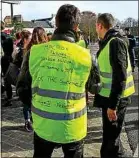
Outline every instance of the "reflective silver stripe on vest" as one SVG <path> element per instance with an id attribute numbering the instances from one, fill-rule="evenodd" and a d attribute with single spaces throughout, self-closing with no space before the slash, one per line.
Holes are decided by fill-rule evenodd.
<path id="1" fill-rule="evenodd" d="M 105 78 L 112 78 L 112 74 L 110 73 L 104 72 L 100 72 L 100 75 Z M 127 77 L 128 77 L 132 75 L 132 71 L 130 71 L 127 73 Z"/>
<path id="2" fill-rule="evenodd" d="M 66 92 L 59 91 L 51 90 L 42 89 L 37 87 L 33 87 L 35 88 L 32 88 L 32 94 L 33 94 L 37 93 L 37 95 L 45 97 L 55 98 L 59 99 L 72 100 L 78 100 L 85 97 L 85 93 L 80 93 Z"/>
<path id="3" fill-rule="evenodd" d="M 107 89 L 111 89 L 111 84 L 107 83 L 102 83 L 102 87 Z M 133 86 L 134 86 L 134 82 L 132 81 L 128 83 L 127 82 L 125 89 L 127 89 Z"/>
<path id="4" fill-rule="evenodd" d="M 105 78 L 112 78 L 112 74 L 111 73 L 103 72 L 100 71 L 100 75 Z"/>
<path id="5" fill-rule="evenodd" d="M 87 111 L 86 105 L 81 111 L 77 112 L 75 112 L 70 114 L 64 113 L 55 113 L 43 111 L 37 108 L 32 105 L 32 109 L 31 107 L 32 112 L 39 116 L 47 119 L 58 120 L 72 120 L 80 117 L 86 113 Z"/>

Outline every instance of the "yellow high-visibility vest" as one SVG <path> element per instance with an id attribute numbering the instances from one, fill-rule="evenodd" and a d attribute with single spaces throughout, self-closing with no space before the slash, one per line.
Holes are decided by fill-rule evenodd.
<path id="1" fill-rule="evenodd" d="M 43 44 L 33 46 L 31 50 L 29 62 L 29 70 L 32 77 L 32 109 L 33 127 L 38 136 L 44 139 L 52 142 L 61 143 L 68 143 L 78 141 L 82 139 L 86 136 L 87 132 L 87 115 L 86 108 L 85 89 L 85 85 L 88 79 L 91 67 L 91 56 L 88 50 L 79 46 L 75 43 L 71 43 L 66 41 L 50 41 L 50 42 Z"/>
<path id="2" fill-rule="evenodd" d="M 109 49 L 110 42 L 114 39 L 116 38 L 111 38 L 107 44 L 104 48 L 100 53 L 99 57 L 98 58 L 98 62 L 100 71 L 100 75 L 102 84 L 102 88 L 100 92 L 99 93 L 100 95 L 105 97 L 109 97 L 111 91 L 112 81 L 112 68 L 110 62 L 110 57 L 109 59 L 110 54 Z M 126 85 L 122 93 L 121 99 L 122 98 L 127 97 L 131 95 L 135 92 L 134 83 L 132 72 L 132 70 L 129 57 L 129 53 L 127 53 L 128 59 L 127 77 L 126 81 Z"/>
<path id="3" fill-rule="evenodd" d="M 79 45 L 84 48 L 86 48 L 86 44 L 84 40 L 80 40 L 76 43 Z"/>

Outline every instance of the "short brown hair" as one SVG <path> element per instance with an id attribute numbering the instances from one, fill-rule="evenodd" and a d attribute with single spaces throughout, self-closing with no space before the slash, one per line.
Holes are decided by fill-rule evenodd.
<path id="1" fill-rule="evenodd" d="M 22 40 L 27 39 L 31 36 L 31 32 L 27 30 L 23 30 L 21 33 L 21 38 Z"/>
<path id="2" fill-rule="evenodd" d="M 109 28 L 114 26 L 115 20 L 113 16 L 111 15 L 113 14 L 107 13 L 102 13 L 104 14 L 99 14 L 97 19 L 97 23 L 101 23 L 104 27 L 105 29 L 109 29 Z"/>

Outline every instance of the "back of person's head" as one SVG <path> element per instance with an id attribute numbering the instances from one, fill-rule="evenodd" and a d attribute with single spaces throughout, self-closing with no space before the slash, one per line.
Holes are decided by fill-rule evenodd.
<path id="1" fill-rule="evenodd" d="M 21 33 L 21 38 L 23 42 L 25 38 L 26 40 L 30 38 L 31 36 L 31 32 L 27 30 L 23 30 Z"/>
<path id="2" fill-rule="evenodd" d="M 98 14 L 97 23 L 99 23 L 107 30 L 113 27 L 115 23 L 115 20 L 113 16 L 111 15 L 113 14 L 108 13 L 104 13 L 99 15 Z"/>
<path id="3" fill-rule="evenodd" d="M 17 40 L 21 39 L 21 32 L 17 32 L 16 35 L 15 35 Z"/>
<path id="4" fill-rule="evenodd" d="M 26 53 L 28 45 L 31 39 L 31 32 L 30 32 L 27 30 L 23 30 L 21 33 L 21 41 L 19 43 L 19 48 L 21 46 L 22 47 L 23 45 L 24 53 Z M 21 45 L 20 46 L 20 44 L 21 44 Z"/>
<path id="5" fill-rule="evenodd" d="M 5 25 L 3 21 L 0 21 L 1 29 L 1 31 L 5 29 Z"/>
<path id="6" fill-rule="evenodd" d="M 31 40 L 32 44 L 36 44 L 43 43 L 47 42 L 47 36 L 45 30 L 41 27 L 38 27 L 34 28 L 32 35 L 32 39 Z"/>
<path id="7" fill-rule="evenodd" d="M 120 30 L 120 26 L 118 24 L 117 26 L 116 24 L 115 29 Z"/>
<path id="8" fill-rule="evenodd" d="M 126 35 L 129 35 L 130 33 L 130 28 L 128 27 L 127 26 L 124 30 Z"/>
<path id="9" fill-rule="evenodd" d="M 126 26 L 125 31 L 130 31 L 130 29 L 131 28 L 127 27 Z"/>
<path id="10" fill-rule="evenodd" d="M 78 26 L 80 22 L 80 12 L 78 8 L 73 5 L 69 4 L 64 4 L 66 5 L 62 5 L 59 9 L 56 15 L 56 26 L 59 28 L 65 28 L 69 29 L 76 30 L 76 29 Z"/>
<path id="11" fill-rule="evenodd" d="M 33 45 L 37 44 L 46 43 L 48 41 L 47 36 L 45 30 L 41 27 L 37 27 L 35 28 L 34 29 L 32 35 L 32 37 L 27 49 L 29 50 Z"/>

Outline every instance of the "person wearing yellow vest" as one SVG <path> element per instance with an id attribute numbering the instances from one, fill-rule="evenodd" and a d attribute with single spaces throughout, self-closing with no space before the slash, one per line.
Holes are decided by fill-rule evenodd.
<path id="1" fill-rule="evenodd" d="M 87 43 L 84 39 L 82 33 L 80 29 L 78 29 L 77 34 L 77 36 L 79 40 L 80 41 L 76 42 L 78 45 L 84 48 L 87 48 Z M 87 106 L 89 103 L 88 102 L 89 98 L 87 90 L 86 91 L 86 102 Z"/>
<path id="2" fill-rule="evenodd" d="M 76 43 L 79 45 L 84 48 L 87 48 L 88 44 L 87 43 L 84 39 L 84 38 L 80 29 L 78 29 L 77 34 L 77 35 L 79 39 L 80 40 Z"/>
<path id="3" fill-rule="evenodd" d="M 112 15 L 108 13 L 104 13 L 99 15 L 97 19 L 96 26 L 96 30 L 98 35 L 101 40 L 100 44 L 100 48 L 97 54 L 98 63 L 100 72 L 100 76 L 102 87 L 99 94 L 95 95 L 94 106 L 100 107 L 102 108 L 103 136 L 103 140 L 100 153 L 101 153 L 101 158 L 119 158 L 123 154 L 120 150 L 120 144 L 119 140 L 123 122 L 126 110 L 126 108 L 130 103 L 130 96 L 135 92 L 131 66 L 129 57 L 128 52 L 127 46 L 121 34 L 113 28 L 114 24 L 114 19 Z"/>
<path id="4" fill-rule="evenodd" d="M 86 45 L 84 40 L 82 39 L 81 41 L 80 39 L 78 43 L 77 41 L 77 44 L 84 48 L 86 48 Z"/>
<path id="5" fill-rule="evenodd" d="M 68 4 L 60 7 L 57 13 L 56 18 L 56 23 L 57 29 L 55 30 L 51 40 L 47 43 L 34 46 L 31 49 L 29 63 L 29 69 L 32 79 L 32 113 L 34 133 L 34 158 L 50 158 L 55 147 L 59 145 L 62 146 L 65 158 L 83 158 L 83 140 L 86 136 L 87 132 L 87 115 L 85 93 L 85 85 L 88 79 L 90 72 L 92 63 L 90 54 L 88 50 L 77 45 L 76 42 L 78 42 L 77 36 L 77 32 L 78 26 L 80 22 L 80 12 L 78 8 L 73 5 Z"/>

